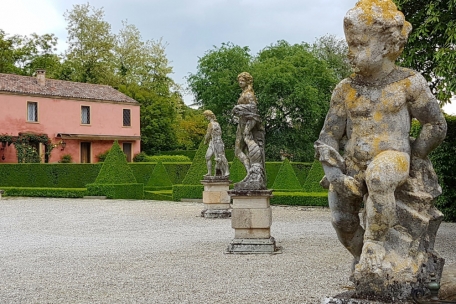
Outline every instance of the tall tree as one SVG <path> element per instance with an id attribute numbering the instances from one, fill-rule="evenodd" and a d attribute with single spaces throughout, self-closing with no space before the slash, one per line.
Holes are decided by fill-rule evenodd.
<path id="1" fill-rule="evenodd" d="M 66 53 L 66 59 L 65 68 L 62 74 L 63 78 L 69 77 L 73 81 L 100 84 L 113 84 L 115 80 L 114 73 L 114 67 L 115 57 L 113 52 L 115 44 L 115 36 L 111 32 L 111 27 L 109 23 L 104 20 L 104 11 L 91 6 L 88 2 L 87 4 L 74 5 L 72 10 L 66 12 L 64 16 L 68 24 L 67 28 L 68 32 L 68 49 Z"/>
<path id="2" fill-rule="evenodd" d="M 351 74 L 352 70 L 347 56 L 348 52 L 348 47 L 345 39 L 340 39 L 333 35 L 326 35 L 316 39 L 314 43 L 310 47 L 311 51 L 318 59 L 326 61 L 328 67 L 332 70 L 339 81 L 347 77 Z"/>
<path id="3" fill-rule="evenodd" d="M 406 18 L 413 26 L 413 30 L 409 38 L 408 43 L 401 58 L 401 64 L 405 66 L 410 67 L 421 72 L 430 83 L 433 91 L 442 104 L 448 103 L 452 93 L 456 92 L 456 0 L 393 0 L 404 14 Z"/>
<path id="4" fill-rule="evenodd" d="M 268 159 L 279 160 L 281 151 L 294 154 L 296 160 L 313 160 L 313 144 L 321 127 L 325 115 L 328 108 L 331 92 L 337 81 L 333 71 L 327 66 L 326 62 L 317 58 L 311 51 L 307 44 L 301 44 L 291 45 L 284 41 L 278 43 L 265 48 L 257 56 L 253 57 L 249 54 L 249 50 L 232 44 L 224 44 L 219 48 L 208 51 L 199 61 L 196 74 L 192 74 L 188 79 L 188 84 L 195 97 L 197 103 L 214 112 L 224 131 L 223 135 L 226 146 L 230 148 L 234 143 L 234 137 L 235 125 L 232 119 L 231 111 L 238 99 L 241 91 L 237 82 L 237 75 L 243 71 L 250 72 L 254 79 L 254 89 L 258 99 L 260 112 L 264 120 L 266 128 L 266 155 Z"/>
<path id="5" fill-rule="evenodd" d="M 197 72 L 188 76 L 187 81 L 190 90 L 193 94 L 195 104 L 202 106 L 205 109 L 209 109 L 213 111 L 224 131 L 223 136 L 225 142 L 228 147 L 234 144 L 236 126 L 233 124 L 231 112 L 239 97 L 240 90 L 236 79 L 237 75 L 245 71 L 249 71 L 252 57 L 248 47 L 242 47 L 229 43 L 223 43 L 222 45 L 206 52 L 198 61 Z"/>
<path id="6" fill-rule="evenodd" d="M 337 82 L 331 69 L 327 66 L 326 62 L 315 57 L 309 50 L 307 44 L 299 44 L 291 45 L 285 41 L 281 41 L 262 50 L 255 59 L 252 65 L 252 75 L 254 79 L 254 85 L 259 103 L 259 109 L 266 125 L 266 154 L 269 159 L 279 160 L 282 152 L 293 154 L 295 160 L 308 161 L 312 160 L 314 154 L 313 143 L 317 137 L 328 109 L 332 90 Z"/>

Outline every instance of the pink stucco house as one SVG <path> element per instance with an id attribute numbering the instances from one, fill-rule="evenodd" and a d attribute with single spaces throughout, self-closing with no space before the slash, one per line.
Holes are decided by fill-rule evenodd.
<path id="1" fill-rule="evenodd" d="M 70 154 L 74 163 L 87 163 L 98 162 L 97 155 L 106 151 L 112 146 L 113 142 L 117 140 L 131 162 L 133 155 L 140 153 L 140 106 L 138 102 L 109 86 L 80 83 L 50 79 L 46 79 L 44 70 L 39 70 L 36 77 L 31 77 L 0 73 L 0 103 L 2 107 L 0 114 L 0 135 L 18 136 L 22 133 L 45 134 L 50 138 L 55 147 L 52 151 L 50 157 L 44 157 L 44 145 L 40 144 L 36 146 L 43 162 L 58 162 L 64 154 Z M 14 145 L 0 144 L 0 163 L 17 163 L 16 151 Z"/>

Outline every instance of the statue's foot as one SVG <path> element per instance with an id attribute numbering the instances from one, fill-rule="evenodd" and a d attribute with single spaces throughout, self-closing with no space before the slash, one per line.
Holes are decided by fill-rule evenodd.
<path id="1" fill-rule="evenodd" d="M 384 246 L 381 242 L 366 241 L 363 246 L 363 247 L 359 263 L 355 267 L 355 272 L 382 274 L 382 264 L 386 254 Z"/>

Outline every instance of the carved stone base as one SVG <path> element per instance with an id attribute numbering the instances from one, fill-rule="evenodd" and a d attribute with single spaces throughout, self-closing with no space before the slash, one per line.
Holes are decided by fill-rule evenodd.
<path id="1" fill-rule="evenodd" d="M 363 299 L 353 298 L 354 294 L 354 292 L 346 292 L 333 297 L 328 297 L 324 299 L 323 298 L 322 304 L 387 304 L 394 303 L 411 304 L 414 302 L 405 300 L 404 301 L 398 300 L 393 301 L 395 302 L 387 301 L 379 301 L 367 299 Z"/>
<path id="2" fill-rule="evenodd" d="M 271 237 L 268 239 L 261 238 L 259 239 L 254 239 L 250 238 L 242 239 L 234 239 L 229 245 L 225 253 L 236 254 L 269 254 L 280 253 L 280 248 L 276 247 L 275 238 Z"/>
<path id="3" fill-rule="evenodd" d="M 230 198 L 228 194 L 229 186 L 230 182 L 227 177 L 208 176 L 200 182 L 204 185 L 203 198 L 204 209 L 201 213 L 201 216 L 207 218 L 228 218 L 231 216 L 230 205 Z"/>
<path id="4" fill-rule="evenodd" d="M 227 192 L 233 200 L 231 221 L 233 230 L 235 228 L 235 237 L 227 249 L 227 253 L 273 253 L 277 251 L 274 238 L 270 235 L 270 229 L 272 222 L 272 210 L 270 206 L 270 199 L 272 196 L 272 190 L 232 190 Z"/>
<path id="5" fill-rule="evenodd" d="M 231 210 L 225 209 L 206 209 L 201 212 L 201 216 L 207 218 L 230 218 L 231 216 Z"/>

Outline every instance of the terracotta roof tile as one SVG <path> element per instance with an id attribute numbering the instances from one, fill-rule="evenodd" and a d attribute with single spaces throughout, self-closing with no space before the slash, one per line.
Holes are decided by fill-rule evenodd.
<path id="1" fill-rule="evenodd" d="M 45 86 L 39 85 L 36 77 L 23 76 L 11 74 L 4 74 L 0 73 L 0 92 L 9 92 L 19 94 L 41 95 L 48 97 L 58 97 L 95 100 L 134 103 L 138 103 L 137 101 L 116 90 L 110 86 L 66 81 L 50 79 L 46 79 Z"/>

